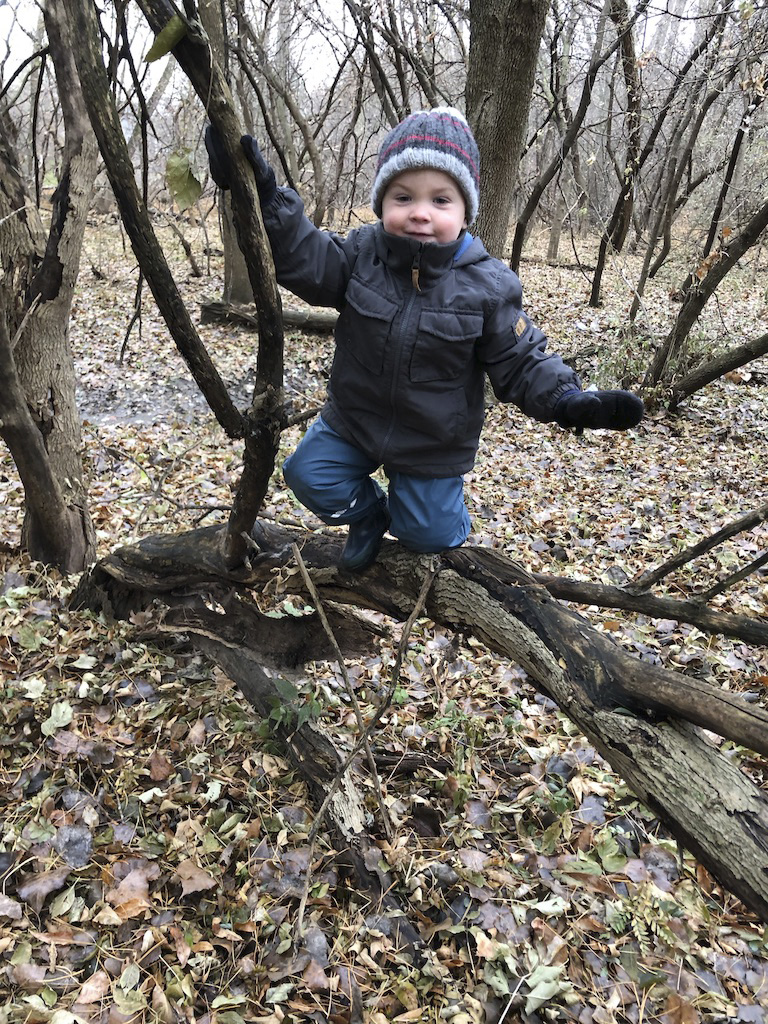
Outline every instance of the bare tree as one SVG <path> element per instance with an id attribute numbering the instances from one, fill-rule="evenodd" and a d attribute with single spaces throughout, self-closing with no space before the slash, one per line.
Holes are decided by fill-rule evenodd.
<path id="1" fill-rule="evenodd" d="M 752 122 L 765 97 L 764 73 L 761 69 L 759 80 L 752 82 L 752 87 L 747 98 L 746 107 L 735 133 L 722 182 L 711 217 L 709 229 L 701 254 L 702 265 L 709 258 L 718 236 L 724 226 L 721 221 L 728 194 L 732 187 L 737 166 L 744 142 L 749 133 Z M 696 279 L 696 275 L 691 272 L 680 289 L 680 297 L 685 300 Z"/>
<path id="2" fill-rule="evenodd" d="M 694 324 L 701 314 L 706 304 L 722 281 L 748 250 L 757 243 L 768 226 L 768 199 L 753 214 L 743 228 L 717 255 L 717 259 L 711 260 L 697 287 L 689 292 L 672 329 L 656 353 L 644 380 L 644 387 L 653 387 L 662 380 L 671 362 L 680 350 Z"/>
<path id="3" fill-rule="evenodd" d="M 635 190 L 635 177 L 640 165 L 641 154 L 640 143 L 641 121 L 641 87 L 637 62 L 635 42 L 631 25 L 629 9 L 625 0 L 613 0 L 610 9 L 610 16 L 615 25 L 620 41 L 620 56 L 626 100 L 626 152 L 617 169 L 620 186 L 620 192 L 610 221 L 602 235 L 594 277 L 590 305 L 599 304 L 600 283 L 609 245 L 615 251 L 621 251 L 631 224 Z"/>
<path id="4" fill-rule="evenodd" d="M 518 218 L 513 240 L 510 264 L 514 269 L 518 267 L 527 230 L 544 192 L 560 170 L 576 142 L 587 114 L 598 73 L 622 43 L 620 36 L 604 47 L 604 38 L 609 12 L 611 8 L 610 0 L 606 0 L 599 18 L 592 55 L 582 86 L 580 100 L 565 134 L 555 154 L 539 175 Z M 640 0 L 631 19 L 624 31 L 630 31 L 634 23 L 645 13 L 649 0 Z"/>
<path id="5" fill-rule="evenodd" d="M 63 111 L 66 136 L 59 184 L 54 195 L 50 229 L 46 240 L 35 202 L 30 199 L 18 174 L 15 153 L 4 130 L 0 150 L 0 215 L 6 229 L 0 232 L 0 259 L 5 269 L 1 290 L 3 330 L 2 334 L 4 390 L 0 432 L 10 449 L 25 483 L 26 509 L 21 541 L 32 556 L 69 571 L 80 571 L 94 557 L 95 539 L 87 508 L 87 492 L 82 468 L 80 423 L 76 402 L 74 365 L 69 342 L 69 316 L 78 273 L 85 224 L 96 171 L 98 151 L 88 122 L 73 58 L 73 42 L 60 6 L 50 1 L 43 13 Z"/>
<path id="6" fill-rule="evenodd" d="M 655 195 L 656 211 L 648 229 L 646 247 L 643 263 L 635 288 L 629 315 L 630 323 L 635 321 L 652 267 L 658 241 L 663 237 L 662 253 L 666 254 L 671 243 L 670 232 L 673 218 L 678 207 L 677 198 L 705 120 L 710 110 L 736 75 L 736 68 L 732 66 L 726 70 L 721 79 L 699 99 L 695 92 L 689 95 L 687 105 L 679 114 L 675 130 L 666 149 L 664 166 L 660 186 Z"/>

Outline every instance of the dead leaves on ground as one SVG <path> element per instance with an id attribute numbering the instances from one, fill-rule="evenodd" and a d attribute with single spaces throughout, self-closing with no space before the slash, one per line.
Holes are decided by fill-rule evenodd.
<path id="1" fill-rule="evenodd" d="M 13 996 L 10 1020 L 106 1022 L 183 1019 L 228 1024 L 261 1020 L 408 1021 L 498 1021 L 504 1011 L 526 1020 L 639 1021 L 646 1007 L 666 1021 L 749 1020 L 768 987 L 764 934 L 664 832 L 550 702 L 528 686 L 522 673 L 424 622 L 419 623 L 394 705 L 378 739 L 389 758 L 384 791 L 398 833 L 392 845 L 380 838 L 371 868 L 402 897 L 427 946 L 422 963 L 398 953 L 394 920 L 357 899 L 335 867 L 334 850 L 322 843 L 309 864 L 306 840 L 312 816 L 305 795 L 229 683 L 182 644 L 173 652 L 138 640 L 130 624 L 105 625 L 60 605 L 54 582 L 43 577 L 4 594 L 4 616 L 18 630 L 38 616 L 41 637 L 65 637 L 53 661 L 48 644 L 28 644 L 4 690 L 1 766 L 9 808 L 4 821 L 0 937 L 4 982 Z M 341 738 L 354 730 L 335 666 L 318 665 L 296 684 L 302 693 L 323 695 L 323 722 Z M 375 699 L 394 653 L 384 644 L 379 655 L 350 668 L 363 707 Z M 296 911 L 308 872 L 311 880 L 307 933 L 295 935 Z M 5 578 L 35 580 L 34 569 L 18 564 Z"/>

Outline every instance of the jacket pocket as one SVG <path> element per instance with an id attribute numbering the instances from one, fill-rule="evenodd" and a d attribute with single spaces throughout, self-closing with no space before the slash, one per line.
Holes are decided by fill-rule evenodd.
<path id="1" fill-rule="evenodd" d="M 480 313 L 445 310 L 424 310 L 420 315 L 418 336 L 412 355 L 410 367 L 410 379 L 415 382 L 454 380 L 465 374 L 475 358 L 474 346 L 483 329 L 483 318 Z"/>
<path id="2" fill-rule="evenodd" d="M 399 403 L 399 418 L 401 425 L 407 429 L 403 457 L 408 458 L 408 443 L 417 450 L 424 451 L 440 447 L 445 451 L 446 446 L 453 446 L 458 442 L 465 443 L 467 438 L 467 395 L 464 387 L 460 386 L 436 393 L 431 389 L 406 389 Z"/>
<path id="3" fill-rule="evenodd" d="M 382 373 L 386 348 L 393 320 L 398 308 L 397 304 L 372 290 L 359 279 L 353 277 L 347 287 L 344 306 L 339 316 L 336 329 L 336 341 L 366 369 L 378 375 Z"/>

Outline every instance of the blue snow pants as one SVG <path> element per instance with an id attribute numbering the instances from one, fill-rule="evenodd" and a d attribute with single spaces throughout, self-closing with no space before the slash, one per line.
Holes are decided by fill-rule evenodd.
<path id="1" fill-rule="evenodd" d="M 370 476 L 379 467 L 355 446 L 342 438 L 319 417 L 310 426 L 294 453 L 286 459 L 283 469 L 285 480 L 300 502 L 328 525 L 344 525 L 358 521 L 371 513 L 384 494 L 381 488 Z M 388 479 L 388 505 L 391 521 L 389 532 L 406 547 L 416 552 L 436 552 L 459 546 L 466 540 L 470 530 L 470 518 L 464 501 L 463 477 L 427 478 L 386 471 Z"/>

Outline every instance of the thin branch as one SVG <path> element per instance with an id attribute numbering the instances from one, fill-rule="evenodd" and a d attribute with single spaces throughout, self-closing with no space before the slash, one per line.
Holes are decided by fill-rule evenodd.
<path id="1" fill-rule="evenodd" d="M 39 58 L 44 60 L 49 54 L 50 50 L 47 45 L 32 54 L 28 57 L 19 65 L 5 84 L 0 90 L 0 102 L 4 99 L 14 82 L 23 70 L 32 62 Z"/>
<path id="2" fill-rule="evenodd" d="M 754 559 L 746 566 L 734 573 L 715 585 L 699 597 L 700 602 L 707 604 L 712 598 L 723 593 L 736 583 L 746 578 L 756 571 L 768 562 L 768 551 Z"/>
<path id="3" fill-rule="evenodd" d="M 144 278 L 143 273 L 140 269 L 138 279 L 134 302 L 134 312 L 127 327 L 118 358 L 118 365 L 122 366 L 124 361 L 130 336 L 135 325 L 138 321 L 139 327 L 139 340 L 141 343 L 142 325 L 142 304 L 143 282 Z"/>
<path id="4" fill-rule="evenodd" d="M 393 826 L 384 802 L 381 784 L 360 705 L 351 683 L 344 658 L 324 609 L 322 602 L 306 567 L 298 545 L 294 544 L 292 550 L 313 603 L 339 663 L 345 687 L 353 707 L 357 724 L 364 746 L 366 755 L 372 776 L 387 838 L 392 843 L 394 836 Z"/>
<path id="5" fill-rule="evenodd" d="M 768 518 L 768 503 L 728 524 L 715 533 L 701 541 L 683 550 L 653 570 L 644 573 L 624 589 L 631 594 L 637 594 L 648 589 L 663 579 L 672 572 L 725 541 L 760 524 Z"/>

